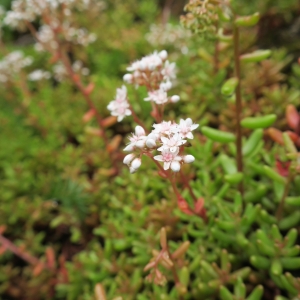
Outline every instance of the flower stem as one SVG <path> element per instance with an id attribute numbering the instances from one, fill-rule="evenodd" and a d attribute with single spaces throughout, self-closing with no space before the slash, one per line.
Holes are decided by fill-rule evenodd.
<path id="1" fill-rule="evenodd" d="M 237 153 L 236 160 L 238 172 L 243 172 L 243 168 L 242 147 L 242 136 L 241 123 L 240 125 L 241 119 L 242 108 L 241 87 L 241 79 L 239 51 L 239 29 L 235 24 L 234 26 L 234 53 L 235 71 L 235 75 L 238 80 L 238 84 L 235 91 L 236 101 L 236 136 L 236 147 Z M 243 185 L 242 181 L 239 185 L 239 190 L 242 195 L 243 195 Z"/>
<path id="2" fill-rule="evenodd" d="M 198 200 L 191 187 L 188 180 L 187 179 L 185 175 L 182 171 L 183 170 L 180 170 L 180 174 L 183 182 L 185 186 L 189 191 L 189 192 L 195 203 L 198 201 Z"/>

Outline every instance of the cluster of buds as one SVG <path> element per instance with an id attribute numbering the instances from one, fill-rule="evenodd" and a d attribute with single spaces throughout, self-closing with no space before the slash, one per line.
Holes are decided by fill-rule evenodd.
<path id="1" fill-rule="evenodd" d="M 4 83 L 10 80 L 14 75 L 19 73 L 21 69 L 31 65 L 32 61 L 32 57 L 25 57 L 22 51 L 14 51 L 9 54 L 3 58 L 0 62 L 0 82 Z"/>
<path id="2" fill-rule="evenodd" d="M 159 52 L 155 52 L 149 55 L 142 58 L 142 59 L 131 64 L 126 70 L 132 73 L 125 74 L 123 78 L 126 83 L 130 84 L 134 84 L 136 87 L 141 86 L 145 86 L 148 91 L 148 96 L 143 100 L 148 101 L 152 101 L 159 105 L 164 104 L 168 102 L 175 102 L 179 101 L 179 96 L 176 95 L 171 97 L 167 97 L 167 91 L 171 89 L 172 85 L 172 81 L 176 78 L 176 63 L 171 63 L 167 60 L 168 54 L 166 50 Z"/>
<path id="3" fill-rule="evenodd" d="M 149 32 L 146 36 L 147 41 L 154 46 L 162 46 L 171 45 L 175 47 L 180 50 L 184 54 L 188 54 L 187 40 L 191 37 L 191 32 L 178 25 L 174 25 L 168 22 L 166 25 L 159 24 L 161 25 L 152 24 Z"/>
<path id="4" fill-rule="evenodd" d="M 224 4 L 221 3 L 226 1 L 212 0 L 190 0 L 188 4 L 185 7 L 186 15 L 181 16 L 181 22 L 183 26 L 189 29 L 195 33 L 207 33 L 209 34 L 216 33 L 217 29 L 216 24 L 219 18 L 220 13 L 221 14 L 226 17 L 229 13 L 227 11 L 228 7 Z"/>
<path id="5" fill-rule="evenodd" d="M 134 134 L 129 137 L 130 143 L 125 147 L 124 151 L 133 152 L 127 155 L 126 155 L 123 162 L 128 165 L 131 173 L 135 173 L 141 165 L 141 157 L 143 154 L 148 155 L 155 151 L 161 152 L 161 154 L 154 156 L 154 159 L 163 163 L 163 169 L 166 170 L 170 169 L 174 172 L 179 172 L 183 163 L 190 163 L 194 161 L 194 157 L 191 155 L 183 155 L 184 145 L 187 141 L 186 139 L 193 139 L 192 131 L 198 127 L 198 124 L 193 124 L 192 120 L 189 118 L 185 120 L 181 119 L 179 124 L 169 121 L 168 122 L 164 121 L 159 124 L 153 124 L 154 128 L 150 134 L 146 135 L 145 130 L 140 126 L 136 126 Z"/>

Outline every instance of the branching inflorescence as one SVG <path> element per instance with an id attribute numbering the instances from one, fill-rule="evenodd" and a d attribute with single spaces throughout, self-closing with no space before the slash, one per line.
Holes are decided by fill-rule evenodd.
<path id="1" fill-rule="evenodd" d="M 131 173 L 135 173 L 141 165 L 143 155 L 150 157 L 156 164 L 160 170 L 160 174 L 164 177 L 170 179 L 172 186 L 180 204 L 186 203 L 179 193 L 175 184 L 174 179 L 168 170 L 175 172 L 179 172 L 183 164 L 191 163 L 195 160 L 194 156 L 184 153 L 184 149 L 188 139 L 194 139 L 192 131 L 196 129 L 199 125 L 193 123 L 192 118 L 181 119 L 179 123 L 164 120 L 164 108 L 166 104 L 179 102 L 180 98 L 178 95 L 169 96 L 167 92 L 172 88 L 173 82 L 176 78 L 176 67 L 175 63 L 171 63 L 167 60 L 168 56 L 167 51 L 164 50 L 160 52 L 155 52 L 131 64 L 127 69 L 130 73 L 124 75 L 123 79 L 126 83 L 134 85 L 137 88 L 143 85 L 147 90 L 147 96 L 143 100 L 151 102 L 152 108 L 151 114 L 155 120 L 152 131 L 148 132 L 143 123 L 135 113 L 129 102 L 127 94 L 127 89 L 125 85 L 117 89 L 116 98 L 110 102 L 107 108 L 110 110 L 112 115 L 117 117 L 118 121 L 122 121 L 124 117 L 132 115 L 134 119 L 139 125 L 135 127 L 135 131 L 129 138 L 129 142 L 124 149 L 125 152 L 131 152 L 125 156 L 123 162 L 128 166 Z M 190 188 L 189 190 L 195 203 L 198 201 Z M 163 163 L 162 167 L 159 162 Z M 188 210 L 193 212 L 193 209 Z"/>

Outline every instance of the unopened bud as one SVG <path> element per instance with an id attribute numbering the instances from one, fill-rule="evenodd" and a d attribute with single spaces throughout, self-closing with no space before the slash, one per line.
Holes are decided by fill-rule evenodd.
<path id="1" fill-rule="evenodd" d="M 130 74 L 126 74 L 123 76 L 123 80 L 128 83 L 132 83 L 132 78 L 134 77 Z"/>
<path id="2" fill-rule="evenodd" d="M 145 135 L 145 130 L 140 126 L 136 126 L 135 130 L 135 134 L 138 136 L 142 136 Z"/>
<path id="3" fill-rule="evenodd" d="M 173 95 L 171 98 L 171 102 L 175 103 L 179 101 L 180 99 L 181 98 L 177 95 Z"/>
<path id="4" fill-rule="evenodd" d="M 185 155 L 183 159 L 185 163 L 190 163 L 194 162 L 195 159 L 193 155 L 186 155 L 186 157 Z"/>
<path id="5" fill-rule="evenodd" d="M 177 161 L 173 161 L 171 164 L 171 168 L 173 172 L 179 172 L 180 170 L 180 163 Z"/>
<path id="6" fill-rule="evenodd" d="M 141 166 L 141 159 L 140 158 L 136 158 L 132 161 L 131 165 L 131 169 L 132 168 L 136 170 Z"/>
<path id="7" fill-rule="evenodd" d="M 167 51 L 165 50 L 161 50 L 163 51 L 159 52 L 159 54 L 158 54 L 162 60 L 163 60 L 167 59 L 168 55 Z"/>
<path id="8" fill-rule="evenodd" d="M 148 148 L 152 148 L 156 147 L 156 143 L 155 140 L 151 139 L 147 139 L 146 141 L 146 145 Z"/>
<path id="9" fill-rule="evenodd" d="M 128 165 L 128 163 L 129 165 L 131 161 L 135 158 L 135 154 L 131 153 L 127 155 L 124 157 L 123 163 Z"/>

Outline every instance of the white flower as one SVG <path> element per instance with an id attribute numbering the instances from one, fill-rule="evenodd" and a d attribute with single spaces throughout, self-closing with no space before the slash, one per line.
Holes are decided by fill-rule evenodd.
<path id="1" fill-rule="evenodd" d="M 173 95 L 170 99 L 172 103 L 175 103 L 179 101 L 180 99 L 181 98 L 177 95 Z"/>
<path id="2" fill-rule="evenodd" d="M 131 111 L 129 108 L 129 104 L 127 100 L 127 91 L 126 86 L 123 85 L 122 88 L 118 88 L 117 91 L 115 100 L 111 101 L 107 107 L 111 112 L 111 115 L 119 117 L 118 118 L 118 122 L 122 121 L 124 117 L 131 115 Z"/>
<path id="3" fill-rule="evenodd" d="M 153 132 L 158 134 L 161 135 L 169 135 L 176 130 L 177 130 L 177 128 L 176 124 L 175 124 L 170 121 L 164 121 L 158 124 L 154 124 L 153 126 L 154 128 Z"/>
<path id="4" fill-rule="evenodd" d="M 136 126 L 134 135 L 133 133 L 131 137 L 129 137 L 130 142 L 124 149 L 124 151 L 128 151 L 130 152 L 134 150 L 136 148 L 143 148 L 145 145 L 146 137 L 144 129 L 140 126 Z"/>
<path id="5" fill-rule="evenodd" d="M 184 138 L 193 139 L 193 135 L 191 131 L 195 130 L 199 125 L 200 124 L 193 124 L 193 123 L 190 117 L 185 120 L 181 119 L 179 124 L 177 127 L 178 133 Z"/>
<path id="6" fill-rule="evenodd" d="M 176 77 L 176 65 L 175 63 L 171 63 L 168 61 L 166 61 L 163 68 L 161 72 L 164 77 L 164 79 L 168 80 L 172 79 L 175 79 Z"/>
<path id="7" fill-rule="evenodd" d="M 175 153 L 179 151 L 179 147 L 185 143 L 186 143 L 186 140 L 183 140 L 181 136 L 177 133 L 173 134 L 175 135 L 169 137 L 169 138 L 161 136 L 162 146 L 156 150 L 160 151 L 169 150 L 170 152 Z"/>
<path id="8" fill-rule="evenodd" d="M 180 163 L 179 163 L 182 159 L 182 157 L 177 155 L 178 153 L 178 151 L 174 153 L 170 152 L 167 148 L 166 150 L 163 150 L 161 155 L 154 156 L 154 159 L 158 161 L 164 162 L 164 167 L 163 165 L 164 170 L 168 170 L 171 166 L 171 168 L 174 172 L 178 172 L 180 169 Z"/>
<path id="9" fill-rule="evenodd" d="M 162 89 L 157 90 L 148 92 L 148 97 L 143 100 L 148 101 L 152 101 L 159 105 L 167 103 L 169 99 L 168 98 L 166 91 Z"/>

